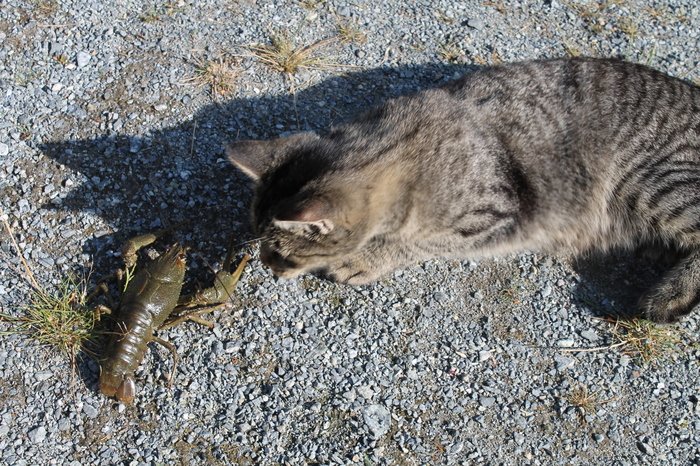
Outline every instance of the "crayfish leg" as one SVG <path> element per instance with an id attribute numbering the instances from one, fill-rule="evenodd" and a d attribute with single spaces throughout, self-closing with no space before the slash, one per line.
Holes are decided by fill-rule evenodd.
<path id="1" fill-rule="evenodd" d="M 167 319 L 164 324 L 160 326 L 157 330 L 162 330 L 167 329 L 186 321 L 190 320 L 208 327 L 213 330 L 215 324 L 200 317 L 199 314 L 209 313 L 223 306 L 225 304 L 218 304 L 218 305 L 201 308 L 192 310 L 182 315 L 180 315 Z"/>
<path id="2" fill-rule="evenodd" d="M 100 280 L 94 290 L 86 297 L 85 301 L 88 302 L 93 299 L 96 295 L 101 294 L 106 298 L 108 302 L 109 308 L 116 309 L 115 303 L 109 291 L 109 287 L 104 281 L 115 276 L 115 274 L 106 277 L 104 277 Z M 104 306 L 98 305 L 98 308 L 107 308 Z"/>
<path id="3" fill-rule="evenodd" d="M 233 273 L 228 273 L 228 268 L 232 259 L 228 256 L 224 262 L 224 268 L 216 274 L 213 286 L 204 290 L 181 296 L 178 302 L 178 306 L 183 307 L 190 307 L 198 305 L 207 305 L 215 303 L 222 303 L 230 299 L 233 294 L 244 268 L 250 257 L 246 254 L 241 261 Z"/>
<path id="4" fill-rule="evenodd" d="M 178 362 L 178 358 L 175 346 L 169 342 L 153 335 L 152 340 L 160 344 L 168 349 L 172 352 L 174 361 L 173 364 L 172 375 L 169 380 L 167 387 L 170 388 L 175 377 Z"/>

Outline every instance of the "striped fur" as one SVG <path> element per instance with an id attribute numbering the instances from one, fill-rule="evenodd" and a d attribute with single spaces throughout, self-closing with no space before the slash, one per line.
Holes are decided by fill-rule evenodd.
<path id="1" fill-rule="evenodd" d="M 230 159 L 258 182 L 251 220 L 257 234 L 263 238 L 260 258 L 280 276 L 291 277 L 307 271 L 324 270 L 339 281 L 355 284 L 368 283 L 395 269 L 432 257 L 483 257 L 525 250 L 582 252 L 594 248 L 631 247 L 652 241 L 673 245 L 687 254 L 639 304 L 650 320 L 673 323 L 700 303 L 700 88 L 640 65 L 611 60 L 578 58 L 518 63 L 481 70 L 441 87 L 389 101 L 322 137 L 307 132 L 274 141 L 242 141 L 226 146 Z"/>

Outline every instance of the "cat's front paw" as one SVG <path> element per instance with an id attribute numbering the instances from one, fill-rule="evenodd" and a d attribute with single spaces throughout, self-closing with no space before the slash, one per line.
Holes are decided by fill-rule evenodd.
<path id="1" fill-rule="evenodd" d="M 326 269 L 326 275 L 335 281 L 355 286 L 367 284 L 377 280 L 381 275 L 375 272 L 374 272 L 367 266 L 359 262 L 351 260 L 345 260 L 332 265 Z"/>

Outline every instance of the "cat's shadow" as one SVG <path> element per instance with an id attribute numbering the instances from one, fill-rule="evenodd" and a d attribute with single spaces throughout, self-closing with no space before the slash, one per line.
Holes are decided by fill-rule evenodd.
<path id="1" fill-rule="evenodd" d="M 594 316 L 624 319 L 642 317 L 637 307 L 642 296 L 659 283 L 663 276 L 680 257 L 677 251 L 670 250 L 654 245 L 644 245 L 635 250 L 616 250 L 608 252 L 593 252 L 576 257 L 571 262 L 571 266 L 581 279 L 578 284 L 572 291 L 574 301 L 588 309 Z"/>
<path id="2" fill-rule="evenodd" d="M 388 99 L 439 85 L 469 71 L 469 67 L 435 64 L 427 65 L 373 68 L 330 77 L 317 84 L 292 94 L 234 99 L 222 104 L 214 103 L 199 110 L 193 119 L 178 125 L 153 131 L 148 136 L 134 136 L 120 133 L 106 134 L 94 138 L 61 140 L 42 144 L 38 147 L 45 156 L 81 174 L 82 181 L 64 198 L 55 198 L 42 208 L 72 212 L 90 212 L 100 216 L 116 233 L 88 230 L 83 249 L 94 258 L 93 269 L 97 276 L 110 273 L 119 263 L 117 258 L 120 245 L 130 237 L 185 220 L 190 220 L 176 232 L 176 238 L 192 246 L 206 258 L 220 257 L 231 233 L 239 244 L 254 239 L 247 219 L 252 194 L 249 180 L 229 163 L 224 153 L 223 143 L 243 139 L 269 139 L 295 132 L 310 130 L 323 133 L 359 113 Z M 144 104 L 152 112 L 153 106 Z"/>

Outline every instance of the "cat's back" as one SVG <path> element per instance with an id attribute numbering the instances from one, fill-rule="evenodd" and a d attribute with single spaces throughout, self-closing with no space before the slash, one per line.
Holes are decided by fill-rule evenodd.
<path id="1" fill-rule="evenodd" d="M 497 66 L 473 72 L 437 88 L 429 89 L 414 95 L 390 100 L 355 119 L 351 124 L 332 131 L 330 137 L 347 149 L 345 153 L 367 160 L 390 151 L 392 147 L 449 145 L 450 140 L 478 137 L 508 139 L 518 136 L 520 145 L 529 138 L 539 139 L 543 145 L 554 145 L 574 141 L 593 150 L 616 146 L 623 148 L 629 140 L 641 141 L 663 131 L 672 131 L 683 137 L 697 136 L 697 126 L 700 122 L 700 87 L 642 65 L 612 59 L 572 58 L 528 61 Z"/>

